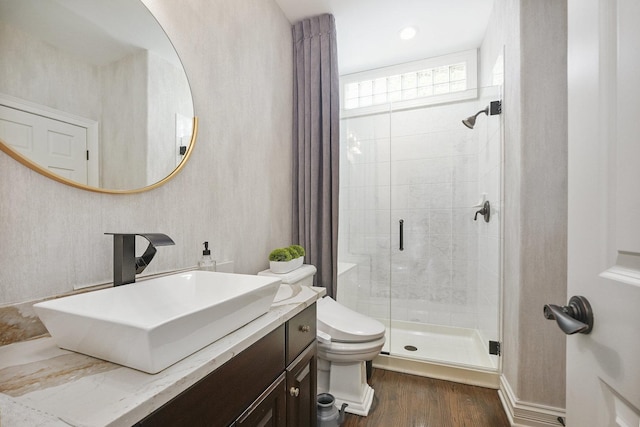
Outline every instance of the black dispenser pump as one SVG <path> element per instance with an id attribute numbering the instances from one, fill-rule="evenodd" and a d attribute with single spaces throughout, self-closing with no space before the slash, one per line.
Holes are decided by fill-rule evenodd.
<path id="1" fill-rule="evenodd" d="M 208 248 L 208 241 L 205 241 L 203 244 L 205 249 L 203 251 L 203 256 L 210 256 L 210 250 Z"/>

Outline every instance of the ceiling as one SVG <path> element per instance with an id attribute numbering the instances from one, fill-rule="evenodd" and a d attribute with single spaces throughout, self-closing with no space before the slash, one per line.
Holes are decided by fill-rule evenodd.
<path id="1" fill-rule="evenodd" d="M 462 51 L 480 47 L 492 9 L 494 0 L 276 0 L 290 22 L 294 23 L 307 17 L 325 13 L 332 13 L 336 19 L 339 71 L 341 75 Z M 414 26 L 418 32 L 412 40 L 404 41 L 399 38 L 399 33 L 405 26 Z"/>

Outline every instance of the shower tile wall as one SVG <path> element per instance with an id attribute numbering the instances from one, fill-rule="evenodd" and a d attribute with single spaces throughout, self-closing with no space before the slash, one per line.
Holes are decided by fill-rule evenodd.
<path id="1" fill-rule="evenodd" d="M 357 264 L 357 289 L 345 290 L 339 294 L 345 304 L 374 317 L 477 329 L 483 316 L 477 304 L 486 298 L 478 294 L 483 291 L 479 282 L 480 243 L 481 221 L 473 222 L 473 215 L 481 195 L 479 179 L 490 180 L 492 176 L 479 159 L 479 155 L 490 156 L 494 154 L 482 151 L 479 142 L 481 133 L 464 128 L 460 120 L 478 111 L 478 100 L 342 120 L 341 167 L 341 215 L 339 239 L 339 260 Z M 399 218 L 404 220 L 404 251 L 399 250 Z"/>

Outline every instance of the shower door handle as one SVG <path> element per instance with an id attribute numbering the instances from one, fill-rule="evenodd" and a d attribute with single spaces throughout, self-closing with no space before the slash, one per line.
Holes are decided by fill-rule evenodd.
<path id="1" fill-rule="evenodd" d="M 399 221 L 399 250 L 402 251 L 404 250 L 404 236 L 403 229 L 404 221 L 405 220 L 401 219 Z"/>

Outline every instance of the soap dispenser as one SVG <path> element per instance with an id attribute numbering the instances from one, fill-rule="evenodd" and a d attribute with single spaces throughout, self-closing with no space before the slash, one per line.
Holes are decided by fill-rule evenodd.
<path id="1" fill-rule="evenodd" d="M 209 251 L 208 244 L 207 240 L 202 244 L 204 244 L 204 249 L 202 253 L 202 256 L 198 264 L 200 270 L 209 271 L 216 271 L 216 262 L 212 259 L 210 249 Z"/>

